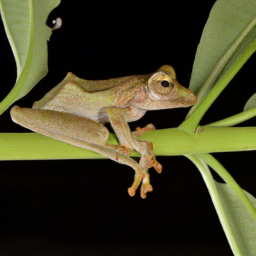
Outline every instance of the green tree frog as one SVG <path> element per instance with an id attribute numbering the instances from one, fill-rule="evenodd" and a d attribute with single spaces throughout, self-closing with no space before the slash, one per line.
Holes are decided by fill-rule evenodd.
<path id="1" fill-rule="evenodd" d="M 196 96 L 189 90 L 179 84 L 176 79 L 176 75 L 174 70 L 171 66 L 165 65 L 152 74 L 128 76 L 124 77 L 97 81 L 84 80 L 69 72 L 62 82 L 55 87 L 40 100 L 34 103 L 32 109 L 14 106 L 11 111 L 11 116 L 13 121 L 31 130 L 78 147 L 94 151 L 107 157 L 115 161 L 132 167 L 135 171 L 134 181 L 132 185 L 128 190 L 129 196 L 134 196 L 137 188 L 142 183 L 140 193 L 142 198 L 146 198 L 146 194 L 153 190 L 150 181 L 148 171 L 149 167 L 154 167 L 157 172 L 161 174 L 162 166 L 156 159 L 151 142 L 139 140 L 138 136 L 147 131 L 155 130 L 154 126 L 150 124 L 143 128 L 137 128 L 136 132 L 131 132 L 128 123 L 139 119 L 144 116 L 147 110 L 172 109 L 170 108 L 187 107 L 193 105 L 196 101 Z M 119 140 L 120 145 L 114 145 L 107 143 L 109 133 L 104 124 L 109 122 L 111 124 Z M 131 150 L 135 150 L 141 154 L 139 163 L 129 157 Z"/>

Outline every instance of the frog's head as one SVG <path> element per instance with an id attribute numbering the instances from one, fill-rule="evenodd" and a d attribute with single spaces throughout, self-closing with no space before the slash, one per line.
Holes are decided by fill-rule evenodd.
<path id="1" fill-rule="evenodd" d="M 172 66 L 164 65 L 158 70 L 149 77 L 147 84 L 137 95 L 140 100 L 137 100 L 136 105 L 141 108 L 149 110 L 166 109 L 172 108 L 187 107 L 194 105 L 196 101 L 196 97 L 193 92 L 179 84 L 176 79 L 176 75 Z"/>

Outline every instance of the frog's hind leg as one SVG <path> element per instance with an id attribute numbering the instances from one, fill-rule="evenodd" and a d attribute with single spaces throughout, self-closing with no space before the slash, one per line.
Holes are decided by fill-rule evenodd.
<path id="1" fill-rule="evenodd" d="M 48 136 L 75 146 L 93 151 L 103 155 L 115 161 L 132 167 L 135 171 L 135 176 L 133 184 L 128 190 L 129 196 L 134 196 L 136 190 L 142 181 L 143 170 L 137 162 L 128 156 L 118 152 L 112 148 L 107 146 L 108 130 L 101 124 L 87 118 L 78 116 L 71 114 L 49 110 L 33 109 L 21 108 L 16 106 L 12 108 L 11 113 L 12 120 L 16 123 L 38 133 Z"/>

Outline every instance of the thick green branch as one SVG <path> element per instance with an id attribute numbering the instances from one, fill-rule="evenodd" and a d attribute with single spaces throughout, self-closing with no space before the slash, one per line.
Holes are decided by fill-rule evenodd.
<path id="1" fill-rule="evenodd" d="M 199 127 L 195 134 L 189 134 L 177 128 L 175 128 L 160 130 L 145 133 L 140 138 L 144 140 L 152 141 L 156 155 L 166 156 L 203 153 L 220 152 L 240 151 L 251 150 L 256 150 L 256 128 L 252 127 L 247 127 L 243 128 L 237 127 Z M 93 159 L 106 158 L 98 154 L 84 149 L 78 148 L 56 140 L 34 133 L 22 133 L 17 134 L 5 133 L 0 133 L 0 143 L 1 147 L 0 154 L 0 160 L 16 160 L 51 159 Z M 116 138 L 113 134 L 110 134 L 108 143 L 117 144 L 118 142 Z M 136 153 L 133 153 L 132 156 L 140 156 Z"/>

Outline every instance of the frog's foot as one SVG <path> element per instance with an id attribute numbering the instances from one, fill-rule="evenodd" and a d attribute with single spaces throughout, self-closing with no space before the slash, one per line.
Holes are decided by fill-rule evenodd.
<path id="1" fill-rule="evenodd" d="M 141 136 L 144 132 L 151 131 L 156 129 L 154 125 L 152 124 L 148 124 L 148 125 L 142 128 L 138 127 L 137 126 L 136 131 L 132 132 L 133 135 L 137 136 Z"/>
<path id="2" fill-rule="evenodd" d="M 146 154 L 143 154 L 140 160 L 140 166 L 141 166 L 146 169 L 148 169 L 152 167 L 159 173 L 163 172 L 162 171 L 162 166 L 156 159 L 155 154 L 153 150 L 153 146 L 152 142 L 144 141 L 144 143 L 147 143 L 147 152 L 144 153 Z"/>
<path id="3" fill-rule="evenodd" d="M 134 196 L 137 189 L 142 180 L 144 171 L 142 172 L 135 172 L 135 174 L 134 181 L 132 185 L 128 190 L 128 194 L 132 197 Z"/>
<path id="4" fill-rule="evenodd" d="M 141 198 L 145 199 L 147 197 L 147 193 L 153 191 L 153 188 L 151 184 L 150 183 L 150 176 L 147 170 L 144 170 L 143 172 L 142 181 L 141 188 L 140 192 Z"/>
<path id="5" fill-rule="evenodd" d="M 142 173 L 136 173 L 135 175 L 134 182 L 132 185 L 128 190 L 128 192 L 130 196 L 134 196 L 139 184 L 141 183 L 141 187 L 140 192 L 141 198 L 145 199 L 147 197 L 147 193 L 153 191 L 153 188 L 151 184 L 150 183 L 150 176 L 147 170 L 148 169 L 144 169 Z"/>

